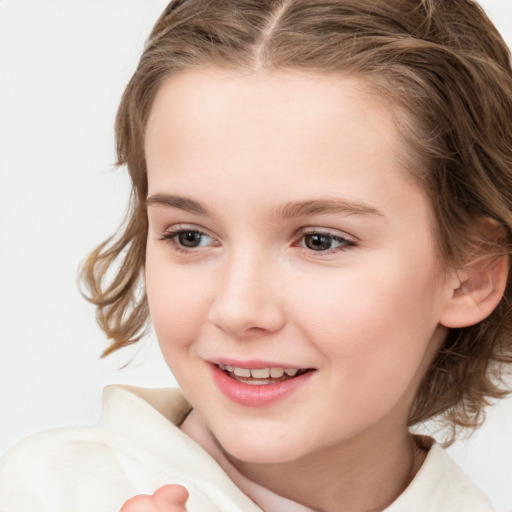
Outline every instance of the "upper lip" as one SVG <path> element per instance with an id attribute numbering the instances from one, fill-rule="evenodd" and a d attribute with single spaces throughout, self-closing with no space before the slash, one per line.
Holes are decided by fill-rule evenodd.
<path id="1" fill-rule="evenodd" d="M 280 368 L 287 369 L 285 368 L 302 369 L 311 369 L 311 366 L 297 365 L 293 363 L 272 361 L 255 359 L 247 360 L 237 360 L 229 358 L 220 357 L 209 359 L 208 362 L 217 365 L 221 364 L 236 367 L 248 369 L 276 368 Z"/>

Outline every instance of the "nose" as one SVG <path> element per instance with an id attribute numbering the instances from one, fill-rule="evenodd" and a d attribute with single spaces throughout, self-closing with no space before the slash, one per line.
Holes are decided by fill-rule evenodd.
<path id="1" fill-rule="evenodd" d="M 285 317 L 281 293 L 276 265 L 269 260 L 256 255 L 241 254 L 232 256 L 225 264 L 219 276 L 216 296 L 211 306 L 209 314 L 209 321 L 230 336 L 238 339 L 261 336 L 276 332 L 282 328 L 285 322 Z"/>

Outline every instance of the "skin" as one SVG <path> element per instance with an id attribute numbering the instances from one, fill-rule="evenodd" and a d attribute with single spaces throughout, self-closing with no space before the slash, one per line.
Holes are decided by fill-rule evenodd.
<path id="1" fill-rule="evenodd" d="M 141 495 L 133 497 L 124 504 L 119 512 L 186 512 L 185 505 L 189 495 L 187 489 L 182 486 L 174 484 L 161 487 L 153 495 Z"/>
<path id="2" fill-rule="evenodd" d="M 151 316 L 164 357 L 194 409 L 190 417 L 199 443 L 216 445 L 220 454 L 245 478 L 269 491 L 269 497 L 280 495 L 317 510 L 366 512 L 384 508 L 402 492 L 423 459 L 415 453 L 406 422 L 418 385 L 447 332 L 445 317 L 452 311 L 454 291 L 461 283 L 438 257 L 432 231 L 431 209 L 423 191 L 411 181 L 400 157 L 402 144 L 385 101 L 366 92 L 363 82 L 345 76 L 330 77 L 291 72 L 245 74 L 213 69 L 183 73 L 164 82 L 156 97 L 147 127 L 145 144 L 148 169 L 148 233 L 145 277 Z M 277 403 L 262 407 L 246 407 L 231 402 L 213 384 L 208 361 L 222 356 L 242 360 L 258 359 L 283 362 L 283 367 L 315 368 L 307 383 Z M 344 212 L 314 211 L 282 217 L 276 213 L 292 201 L 327 200 L 349 201 L 353 208 Z M 188 211 L 189 203 L 163 204 L 162 195 L 184 197 L 201 204 L 207 212 Z M 200 242 L 197 247 L 184 247 L 177 232 L 196 232 Z M 327 233 L 327 249 L 311 249 L 312 232 Z"/>

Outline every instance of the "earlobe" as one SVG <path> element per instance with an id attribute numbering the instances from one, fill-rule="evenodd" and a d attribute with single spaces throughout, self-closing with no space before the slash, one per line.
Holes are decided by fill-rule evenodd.
<path id="1" fill-rule="evenodd" d="M 456 270 L 456 277 L 451 280 L 452 284 L 447 301 L 440 320 L 441 324 L 449 328 L 461 328 L 476 324 L 489 316 L 501 300 L 506 286 L 508 275 L 508 257 L 502 256 L 489 255 L 478 260 L 467 267 Z"/>

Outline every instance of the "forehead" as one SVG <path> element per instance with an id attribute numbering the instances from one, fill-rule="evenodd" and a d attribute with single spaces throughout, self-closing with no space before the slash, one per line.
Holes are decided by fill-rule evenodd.
<path id="1" fill-rule="evenodd" d="M 301 199 L 314 195 L 324 195 L 328 191 L 358 200 L 379 196 L 406 181 L 413 183 L 402 163 L 402 144 L 389 103 L 374 93 L 364 80 L 342 75 L 322 75 L 292 71 L 242 73 L 215 69 L 206 70 L 182 72 L 163 83 L 155 98 L 146 129 L 145 148 L 149 178 L 149 194 L 159 193 L 168 187 L 178 189 L 193 180 L 197 190 L 215 185 L 218 195 L 224 185 L 229 184 L 229 190 L 262 197 L 270 187 Z"/>
<path id="2" fill-rule="evenodd" d="M 171 113 L 188 118 L 192 124 L 200 120 L 202 125 L 214 116 L 216 128 L 232 127 L 233 118 L 242 116 L 256 125 L 267 123 L 266 129 L 278 128 L 289 121 L 288 126 L 310 123 L 318 118 L 323 122 L 342 115 L 349 130 L 348 123 L 370 118 L 380 126 L 387 124 L 382 130 L 382 134 L 388 133 L 392 120 L 390 113 L 396 110 L 396 105 L 389 109 L 389 100 L 372 93 L 371 83 L 366 79 L 338 74 L 319 74 L 297 71 L 249 72 L 224 70 L 216 68 L 207 68 L 199 70 L 189 70 L 180 72 L 164 81 L 157 93 L 150 113 L 149 126 Z M 343 115 L 350 109 L 356 117 Z"/>
<path id="3" fill-rule="evenodd" d="M 370 92 L 367 82 L 361 79 L 340 75 L 322 75 L 290 71 L 245 73 L 213 69 L 181 72 L 165 81 L 155 97 L 146 129 L 145 148 L 150 168 L 155 151 L 166 146 L 176 159 L 191 148 L 195 154 L 200 147 L 211 152 L 217 147 L 218 153 L 232 153 L 235 148 L 219 147 L 218 142 L 235 141 L 241 149 L 263 155 L 272 151 L 281 154 L 283 158 L 292 156 L 286 152 L 292 151 L 297 156 L 302 156 L 314 147 L 318 156 L 318 149 L 331 150 L 339 146 L 347 156 L 361 151 L 395 153 L 396 158 L 402 145 L 396 129 L 389 102 Z"/>

